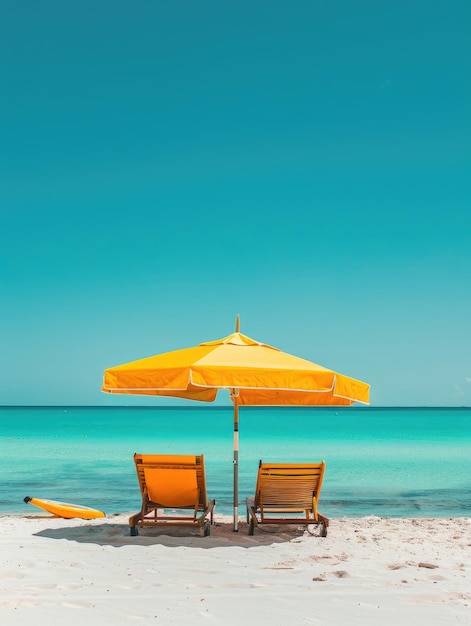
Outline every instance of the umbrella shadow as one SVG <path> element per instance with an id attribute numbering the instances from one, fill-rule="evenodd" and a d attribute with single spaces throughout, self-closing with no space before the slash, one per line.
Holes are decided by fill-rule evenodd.
<path id="1" fill-rule="evenodd" d="M 139 535 L 134 537 L 130 536 L 128 525 L 123 523 L 100 522 L 83 525 L 62 525 L 57 528 L 46 528 L 34 533 L 35 536 L 58 540 L 66 540 L 86 544 L 95 544 L 101 546 L 121 547 L 126 546 L 142 546 L 146 547 L 158 545 L 169 547 L 182 547 L 204 549 L 209 549 L 223 547 L 235 547 L 250 548 L 294 541 L 305 535 L 305 529 L 295 526 L 271 527 L 270 530 L 264 529 L 257 529 L 252 537 L 248 535 L 248 525 L 241 521 L 238 532 L 234 532 L 232 523 L 223 523 L 215 522 L 211 528 L 211 533 L 209 537 L 202 537 L 196 532 L 191 529 L 180 527 L 173 527 L 162 529 L 155 529 L 147 528 L 139 530 Z"/>

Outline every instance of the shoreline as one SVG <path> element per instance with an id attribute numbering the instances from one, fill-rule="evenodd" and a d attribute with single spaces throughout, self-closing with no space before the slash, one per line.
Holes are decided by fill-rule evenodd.
<path id="1" fill-rule="evenodd" d="M 22 624 L 31 618 L 50 624 L 82 625 L 86 619 L 102 624 L 140 621 L 167 624 L 239 624 L 249 616 L 260 623 L 322 625 L 350 623 L 358 626 L 368 624 L 396 625 L 399 620 L 420 625 L 466 624 L 471 614 L 471 518 L 393 518 L 373 516 L 331 519 L 327 538 L 320 538 L 294 526 L 256 530 L 253 537 L 248 537 L 245 519 L 241 517 L 239 533 L 232 531 L 232 518 L 216 514 L 210 537 L 203 537 L 180 528 L 162 530 L 143 529 L 137 537 L 129 536 L 128 515 L 118 514 L 95 520 L 64 519 L 34 513 L 28 515 L 0 514 L 1 566 L 0 620 L 7 626 Z"/>

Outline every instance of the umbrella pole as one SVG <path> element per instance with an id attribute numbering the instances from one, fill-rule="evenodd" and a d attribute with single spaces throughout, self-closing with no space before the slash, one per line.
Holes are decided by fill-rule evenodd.
<path id="1" fill-rule="evenodd" d="M 234 405 L 234 474 L 233 503 L 234 507 L 233 518 L 233 531 L 238 533 L 238 470 L 239 436 L 239 416 L 237 396 L 233 396 L 232 398 Z"/>
<path id="2" fill-rule="evenodd" d="M 233 503 L 233 531 L 238 533 L 238 463 L 239 441 L 238 433 L 239 429 L 238 397 L 238 389 L 231 389 L 231 399 L 234 405 L 234 461 L 233 459 L 234 468 Z M 240 315 L 237 313 L 236 320 L 236 333 L 240 332 Z"/>

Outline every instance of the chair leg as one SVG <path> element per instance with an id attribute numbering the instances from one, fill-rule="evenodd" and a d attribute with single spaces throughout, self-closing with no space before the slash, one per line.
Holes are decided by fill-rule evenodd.
<path id="1" fill-rule="evenodd" d="M 138 536 L 139 532 L 138 531 L 137 525 L 136 527 L 135 525 L 130 527 L 130 536 Z"/>
<path id="2" fill-rule="evenodd" d="M 250 536 L 254 535 L 254 523 L 252 517 L 249 521 L 248 534 Z"/>

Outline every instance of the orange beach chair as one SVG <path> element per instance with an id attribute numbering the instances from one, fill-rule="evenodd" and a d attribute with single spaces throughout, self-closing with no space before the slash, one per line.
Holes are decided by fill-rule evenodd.
<path id="1" fill-rule="evenodd" d="M 210 526 L 213 522 L 213 514 L 216 500 L 208 500 L 207 495 L 203 455 L 197 456 L 153 455 L 135 454 L 134 458 L 142 499 L 142 510 L 130 517 L 129 521 L 131 537 L 138 535 L 138 527 L 188 526 L 199 529 L 201 537 L 210 535 Z"/>
<path id="2" fill-rule="evenodd" d="M 314 464 L 282 463 L 264 463 L 260 461 L 254 498 L 246 498 L 247 514 L 247 521 L 249 525 L 249 535 L 253 535 L 256 526 L 266 524 L 303 524 L 308 525 L 315 524 L 319 525 L 321 536 L 326 537 L 329 520 L 318 512 L 317 507 L 325 470 L 325 461 Z"/>

